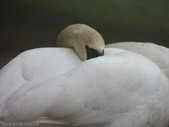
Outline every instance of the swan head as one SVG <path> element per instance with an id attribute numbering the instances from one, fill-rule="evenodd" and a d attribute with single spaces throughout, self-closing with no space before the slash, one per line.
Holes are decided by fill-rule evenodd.
<path id="1" fill-rule="evenodd" d="M 60 47 L 66 47 L 73 48 L 78 56 L 83 60 L 87 60 L 88 59 L 93 58 L 104 55 L 104 50 L 105 46 L 103 37 L 95 30 L 92 28 L 86 25 L 82 24 L 73 24 L 75 25 L 71 25 L 62 30 L 58 36 L 57 40 L 56 45 Z"/>

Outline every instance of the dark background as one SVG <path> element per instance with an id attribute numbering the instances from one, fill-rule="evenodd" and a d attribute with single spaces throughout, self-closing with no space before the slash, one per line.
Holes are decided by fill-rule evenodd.
<path id="1" fill-rule="evenodd" d="M 169 0 L 5 0 L 0 2 L 0 11 L 1 15 L 0 24 L 0 68 L 4 65 L 10 60 L 22 51 L 34 48 L 41 47 L 50 47 L 55 46 L 56 37 L 61 30 L 70 24 L 81 23 L 87 24 L 94 28 L 101 33 L 107 43 L 111 43 L 123 41 L 129 41 L 150 42 L 169 47 Z"/>

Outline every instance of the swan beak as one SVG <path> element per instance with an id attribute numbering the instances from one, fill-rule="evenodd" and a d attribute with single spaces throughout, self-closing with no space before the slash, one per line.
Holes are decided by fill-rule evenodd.
<path id="1" fill-rule="evenodd" d="M 91 48 L 90 49 L 87 45 L 86 47 L 87 53 L 87 60 L 93 58 L 100 57 L 98 56 L 103 56 L 104 54 L 104 50 L 101 51 L 101 52 L 95 49 Z"/>

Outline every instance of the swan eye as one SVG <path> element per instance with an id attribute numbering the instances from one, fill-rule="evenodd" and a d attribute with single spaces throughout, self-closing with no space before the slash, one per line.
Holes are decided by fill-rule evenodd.
<path id="1" fill-rule="evenodd" d="M 95 58 L 101 56 L 105 55 L 104 54 L 104 50 L 102 50 L 102 52 L 99 51 L 95 49 L 91 48 L 90 49 L 87 45 L 86 47 L 87 59 Z"/>

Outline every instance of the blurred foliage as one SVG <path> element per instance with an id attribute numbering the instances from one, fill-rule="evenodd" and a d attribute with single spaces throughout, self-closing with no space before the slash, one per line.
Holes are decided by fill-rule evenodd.
<path id="1" fill-rule="evenodd" d="M 78 23 L 82 23 L 90 25 L 102 34 L 107 44 L 108 43 L 123 41 L 138 41 L 147 42 L 147 41 L 163 45 L 169 47 L 169 0 L 103 0 L 38 0 L 5 0 L 1 1 L 0 10 L 1 10 L 0 41 L 1 42 L 0 51 L 4 53 L 11 51 L 12 52 L 16 52 L 15 54 L 27 49 L 45 46 L 55 46 L 55 41 L 58 34 L 63 28 L 71 24 Z"/>

